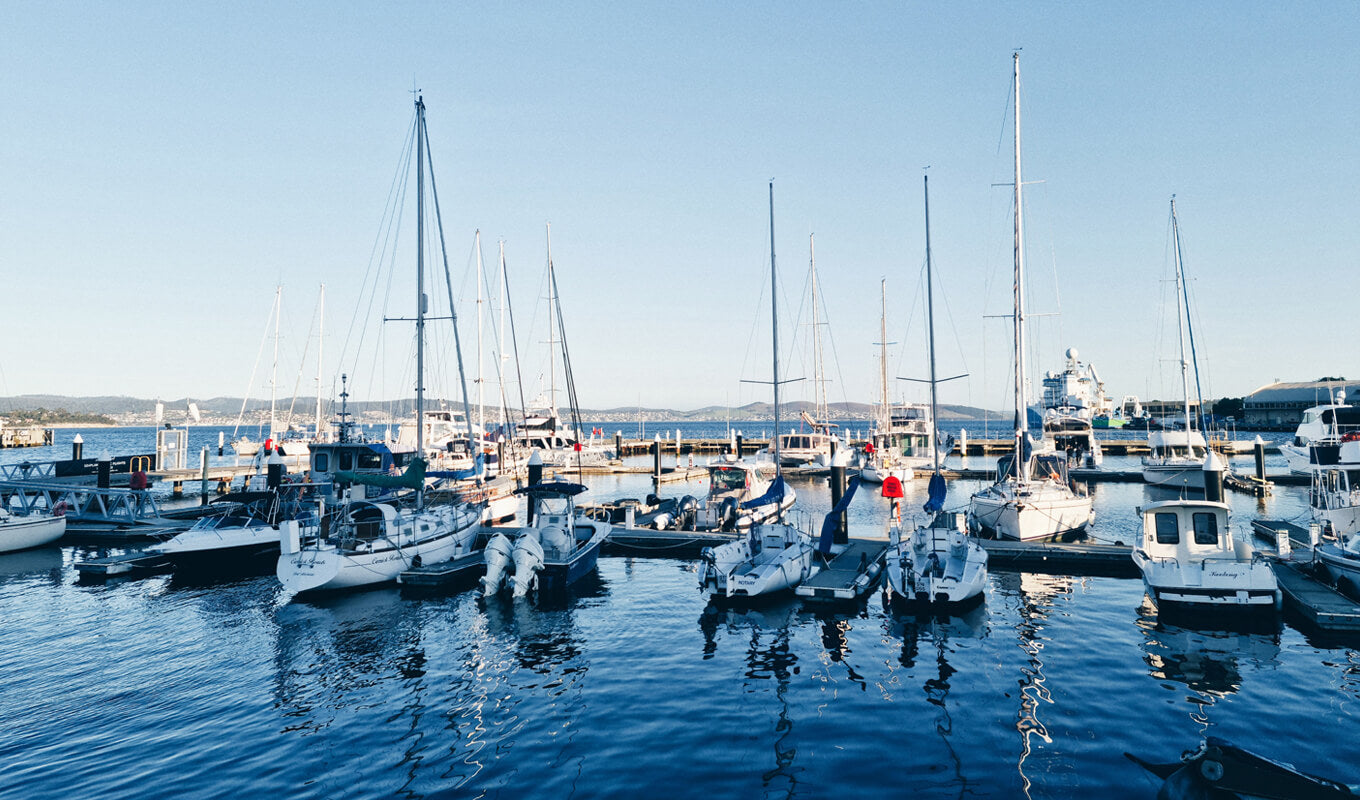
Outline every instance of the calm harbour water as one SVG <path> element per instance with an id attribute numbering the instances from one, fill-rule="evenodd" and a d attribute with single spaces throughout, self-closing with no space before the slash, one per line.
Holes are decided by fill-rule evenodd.
<path id="1" fill-rule="evenodd" d="M 886 613 L 877 595 L 862 609 L 831 613 L 808 610 L 790 597 L 749 610 L 709 611 L 697 588 L 692 561 L 603 556 L 596 575 L 557 607 L 539 608 L 462 593 L 421 598 L 388 588 L 301 602 L 284 597 L 272 576 L 197 586 L 165 576 L 95 585 L 78 584 L 72 564 L 96 551 L 68 545 L 0 556 L 0 759 L 0 797 L 229 798 L 247 792 L 284 797 L 655 797 L 998 797 L 1154 797 L 1157 784 L 1121 752 L 1170 761 L 1209 733 L 1323 774 L 1360 781 L 1348 747 L 1360 730 L 1360 648 L 1284 626 L 1267 633 L 1218 632 L 1157 625 L 1137 580 L 992 572 L 984 605 L 960 618 L 925 620 Z M 1094 486 L 1098 538 L 1130 541 L 1139 524 L 1133 508 L 1151 497 L 1139 483 Z M 1297 519 L 1306 509 L 1298 488 L 1282 487 L 1266 502 L 1233 495 L 1235 530 L 1259 515 Z M 150 430 L 83 431 L 87 451 L 142 452 Z M 589 501 L 647 494 L 645 477 L 591 477 Z M 862 533 L 883 530 L 886 502 L 867 491 L 851 507 L 851 526 Z M 795 480 L 800 507 L 819 517 L 830 505 L 824 481 Z M 61 431 L 53 452 L 3 451 L 4 462 L 67 457 L 70 433 Z M 951 486 L 950 504 L 962 506 L 977 483 Z M 216 429 L 196 431 L 190 449 L 216 442 Z M 700 482 L 665 494 L 702 493 Z M 924 481 L 910 487 L 918 509 Z"/>

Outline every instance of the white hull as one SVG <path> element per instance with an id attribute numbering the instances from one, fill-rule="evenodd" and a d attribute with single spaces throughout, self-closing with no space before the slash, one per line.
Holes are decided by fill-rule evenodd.
<path id="1" fill-rule="evenodd" d="M 956 605 L 972 602 L 982 597 L 987 579 L 987 553 L 980 544 L 956 528 L 932 528 L 918 529 L 900 537 L 888 550 L 886 574 L 890 598 L 912 603 L 944 605 Z"/>
<path id="2" fill-rule="evenodd" d="M 814 574 L 814 546 L 810 537 L 784 523 L 757 526 L 749 536 L 707 550 L 699 569 L 700 587 L 716 597 L 736 598 L 763 596 L 791 589 Z"/>
<path id="3" fill-rule="evenodd" d="M 1346 539 L 1346 545 L 1330 543 L 1319 545 L 1316 549 L 1317 558 L 1321 561 L 1326 571 L 1339 586 L 1348 583 L 1353 590 L 1360 590 L 1360 534 L 1355 534 Z"/>
<path id="4" fill-rule="evenodd" d="M 1143 480 L 1150 485 L 1204 490 L 1204 478 L 1202 461 L 1181 461 L 1161 463 L 1150 463 L 1145 459 L 1142 468 Z"/>
<path id="5" fill-rule="evenodd" d="M 59 540 L 66 530 L 66 517 L 36 514 L 27 516 L 15 516 L 6 514 L 0 518 L 0 553 L 10 552 L 43 546 Z"/>
<path id="6" fill-rule="evenodd" d="M 914 472 L 912 468 L 907 466 L 887 466 L 876 464 L 862 467 L 859 474 L 862 481 L 881 485 L 888 477 L 894 477 L 903 482 L 910 482 L 914 477 Z"/>
<path id="7" fill-rule="evenodd" d="M 1043 539 L 1083 530 L 1090 524 L 1092 517 L 1092 503 L 1090 498 L 1076 495 L 1064 486 L 1049 483 L 1032 485 L 1030 489 L 1022 486 L 1017 493 L 1012 482 L 997 484 L 972 496 L 970 510 L 975 525 L 985 530 L 992 531 L 1002 538 L 1021 540 Z"/>
<path id="8" fill-rule="evenodd" d="M 473 549 L 479 528 L 480 507 L 442 507 L 410 516 L 403 520 L 401 532 L 342 549 L 329 541 L 291 553 L 284 553 L 279 558 L 276 574 L 285 589 L 293 593 L 350 589 L 393 581 L 419 557 L 424 564 L 437 563 L 466 555 Z M 429 529 L 419 536 L 412 535 L 413 529 L 424 522 L 430 522 Z"/>
<path id="9" fill-rule="evenodd" d="M 1132 557 L 1142 572 L 1147 594 L 1160 610 L 1166 605 L 1212 608 L 1239 608 L 1256 607 L 1267 609 L 1280 607 L 1281 595 L 1273 572 L 1266 562 L 1211 560 L 1182 563 L 1172 559 L 1152 559 L 1136 548 Z"/>

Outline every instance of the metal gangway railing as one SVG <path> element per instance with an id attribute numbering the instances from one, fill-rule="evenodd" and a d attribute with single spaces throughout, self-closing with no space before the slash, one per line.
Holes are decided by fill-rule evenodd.
<path id="1" fill-rule="evenodd" d="M 69 520 L 85 522 L 99 522 L 121 524 L 157 524 L 163 522 L 157 503 L 149 491 L 120 488 L 102 488 L 55 482 L 0 480 L 0 506 L 20 513 L 61 511 Z"/>
<path id="2" fill-rule="evenodd" d="M 44 462 L 36 463 L 24 462 L 15 464 L 0 465 L 0 481 L 26 481 L 56 478 L 54 462 Z"/>

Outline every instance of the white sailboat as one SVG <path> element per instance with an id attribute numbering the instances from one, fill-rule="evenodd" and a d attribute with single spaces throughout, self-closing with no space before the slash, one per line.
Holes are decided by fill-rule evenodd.
<path id="1" fill-rule="evenodd" d="M 886 557 L 887 592 L 891 601 L 909 604 L 946 606 L 967 604 L 981 599 L 986 585 L 988 554 L 976 540 L 968 534 L 965 514 L 943 512 L 947 488 L 940 467 L 938 449 L 935 454 L 929 488 L 929 498 L 923 510 L 931 517 L 929 524 L 902 531 L 896 505 L 901 496 L 900 486 L 885 482 L 884 493 L 893 497 L 894 509 L 890 516 L 889 547 Z M 928 207 L 928 177 L 925 183 L 927 302 L 929 331 L 930 391 L 931 419 L 934 420 L 938 403 L 933 321 L 933 296 Z M 932 424 L 932 439 L 939 435 Z"/>
<path id="2" fill-rule="evenodd" d="M 1145 482 L 1151 485 L 1166 486 L 1186 490 L 1203 491 L 1204 483 L 1202 467 L 1207 451 L 1207 444 L 1201 431 L 1193 423 L 1190 407 L 1188 376 L 1190 363 L 1187 359 L 1186 342 L 1186 331 L 1189 325 L 1188 312 L 1188 294 L 1185 284 L 1174 197 L 1171 201 L 1171 210 L 1175 256 L 1177 322 L 1180 353 L 1180 366 L 1184 403 L 1184 430 L 1157 430 L 1149 433 L 1149 455 L 1142 458 L 1142 472 Z M 1187 316 L 1182 320 L 1182 302 Z"/>
<path id="3" fill-rule="evenodd" d="M 296 523 L 284 524 L 276 573 L 284 588 L 292 592 L 344 589 L 390 581 L 417 562 L 430 563 L 466 556 L 474 546 L 483 509 L 481 505 L 458 503 L 427 508 L 424 503 L 425 476 L 423 425 L 417 425 L 416 457 L 402 478 L 352 476 L 357 483 L 407 486 L 416 493 L 413 508 L 398 508 L 391 504 L 362 501 L 348 502 L 323 522 L 322 538 L 303 547 Z M 424 282 L 425 182 L 427 139 L 423 98 L 416 98 L 417 214 L 416 419 L 424 420 L 424 363 L 426 294 Z M 433 197 L 438 212 L 437 192 Z"/>
<path id="4" fill-rule="evenodd" d="M 913 462 L 904 455 L 898 438 L 904 435 L 909 437 L 918 432 L 913 428 L 899 430 L 895 424 L 896 420 L 890 403 L 887 370 L 886 299 L 886 278 L 881 281 L 880 364 L 881 398 L 877 417 L 864 448 L 864 460 L 859 473 L 861 480 L 872 483 L 881 484 L 890 476 L 901 482 L 910 481 L 914 476 Z M 903 423 L 916 423 L 917 419 L 903 417 Z M 930 440 L 926 434 L 924 440 L 928 447 Z"/>
<path id="5" fill-rule="evenodd" d="M 811 534 L 783 521 L 781 513 L 772 520 L 751 526 L 746 536 L 716 547 L 704 548 L 698 571 L 699 587 L 715 598 L 755 597 L 791 589 L 814 574 L 815 545 Z M 773 187 L 770 183 L 771 279 L 774 413 L 776 433 L 780 424 L 777 278 L 774 241 Z M 776 498 L 782 496 L 785 484 L 779 466 L 779 436 L 774 436 L 774 457 L 777 473 L 768 495 Z M 765 501 L 763 497 L 749 502 L 754 503 Z"/>
<path id="6" fill-rule="evenodd" d="M 1028 428 L 1024 362 L 1025 325 L 1019 82 L 1018 52 L 1013 57 L 1014 93 L 1014 164 L 1014 285 L 1015 441 L 1013 455 L 1000 461 L 997 482 L 972 496 L 970 506 L 971 525 L 1007 538 L 1025 540 L 1047 538 L 1084 529 L 1093 520 L 1092 502 L 1089 496 L 1077 493 L 1068 481 L 1065 460 L 1053 455 L 1035 456 Z"/>
<path id="7" fill-rule="evenodd" d="M 26 514 L 16 514 L 0 507 L 0 554 L 42 546 L 57 541 L 65 534 L 67 522 L 65 516 L 36 510 Z"/>

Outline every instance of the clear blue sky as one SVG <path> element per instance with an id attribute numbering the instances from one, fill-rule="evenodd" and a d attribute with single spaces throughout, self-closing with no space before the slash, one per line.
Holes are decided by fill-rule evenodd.
<path id="1" fill-rule="evenodd" d="M 1360 192 L 1359 7 L 1354 3 L 522 3 L 243 4 L 7 2 L 0 10 L 0 250 L 7 302 L 0 320 L 0 392 L 205 397 L 246 392 L 275 285 L 285 286 L 283 394 L 290 394 L 320 282 L 327 283 L 327 353 L 341 352 L 411 116 L 412 86 L 426 98 L 455 287 L 466 291 L 473 230 L 482 229 L 488 258 L 505 239 L 528 382 L 541 362 L 544 223 L 549 221 L 582 404 L 686 408 L 766 400 L 768 389 L 739 382 L 769 376 L 766 181 L 774 177 L 788 375 L 812 377 L 795 325 L 813 232 L 831 340 L 830 400 L 872 401 L 877 397 L 878 283 L 888 277 L 892 374 L 921 375 L 922 168 L 930 164 L 932 237 L 938 276 L 941 372 L 972 374 L 945 389 L 945 401 L 1008 407 L 1009 326 L 989 316 L 1010 310 L 1010 189 L 1010 94 L 1011 51 L 1021 46 L 1024 159 L 1026 199 L 1032 311 L 1062 313 L 1035 320 L 1031 370 L 1058 369 L 1069 345 L 1096 364 L 1113 395 L 1178 396 L 1164 280 L 1170 276 L 1168 198 L 1176 194 L 1208 395 L 1240 395 L 1276 378 L 1359 377 L 1354 348 Z M 377 398 L 410 393 L 397 365 L 355 383 Z M 395 288 L 388 314 L 410 313 L 405 289 Z M 471 307 L 462 307 L 469 360 Z M 810 382 L 787 394 L 808 399 Z"/>

